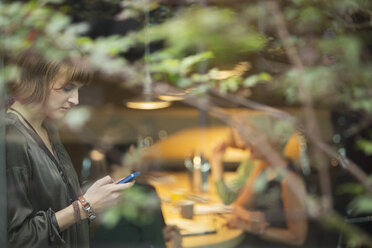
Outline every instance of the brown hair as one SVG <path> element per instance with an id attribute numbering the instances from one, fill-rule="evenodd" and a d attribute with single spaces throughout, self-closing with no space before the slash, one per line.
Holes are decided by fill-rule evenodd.
<path id="1" fill-rule="evenodd" d="M 43 103 L 46 99 L 49 93 L 51 86 L 55 79 L 62 76 L 66 78 L 66 84 L 62 87 L 73 81 L 81 83 L 84 85 L 89 84 L 92 75 L 89 72 L 81 70 L 74 66 L 70 62 L 66 61 L 59 62 L 47 61 L 40 55 L 33 52 L 23 52 L 15 60 L 11 61 L 18 66 L 21 71 L 19 79 L 15 82 L 8 84 L 9 93 L 12 98 L 26 104 L 31 103 L 39 102 Z"/>

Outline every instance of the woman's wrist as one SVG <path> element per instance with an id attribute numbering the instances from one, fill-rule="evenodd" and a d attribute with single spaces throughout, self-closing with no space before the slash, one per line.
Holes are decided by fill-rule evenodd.
<path id="1" fill-rule="evenodd" d="M 212 171 L 212 177 L 214 182 L 216 182 L 220 181 L 223 177 L 223 172 L 221 171 Z"/>
<path id="2" fill-rule="evenodd" d="M 79 205 L 79 201 L 77 200 L 72 203 L 74 215 L 74 219 L 76 224 L 80 225 L 82 222 L 81 213 L 80 209 L 82 208 Z"/>
<path id="3" fill-rule="evenodd" d="M 83 210 L 83 206 L 79 200 L 78 203 L 80 211 L 80 216 L 81 220 L 85 220 L 88 216 L 86 212 L 86 211 Z"/>
<path id="4" fill-rule="evenodd" d="M 223 168 L 222 163 L 218 162 L 211 162 L 212 176 L 213 180 L 216 181 L 220 180 L 223 176 Z"/>
<path id="5" fill-rule="evenodd" d="M 220 156 L 215 154 L 215 155 L 213 158 L 212 156 L 210 160 L 209 160 L 212 166 L 214 165 L 221 166 L 223 161 L 223 156 Z"/>
<path id="6" fill-rule="evenodd" d="M 87 218 L 90 220 L 88 221 L 92 221 L 96 218 L 96 214 L 92 207 L 90 203 L 84 196 L 80 196 L 78 199 L 80 203 L 84 213 L 85 213 L 85 218 Z"/>
<path id="7" fill-rule="evenodd" d="M 269 228 L 269 225 L 267 225 L 263 228 L 262 229 L 258 235 L 261 237 L 264 237 L 266 235 Z"/>

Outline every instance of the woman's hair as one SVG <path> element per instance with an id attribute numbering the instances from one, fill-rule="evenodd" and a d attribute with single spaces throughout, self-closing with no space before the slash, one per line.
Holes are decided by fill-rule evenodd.
<path id="1" fill-rule="evenodd" d="M 279 152 L 282 152 L 289 139 L 296 131 L 293 125 L 290 121 L 284 120 L 280 120 L 262 113 L 262 114 L 255 116 L 250 116 L 246 121 L 247 129 L 249 125 L 249 128 L 253 131 L 257 133 L 256 137 L 262 136 L 273 148 Z M 243 134 L 246 127 L 242 126 L 238 127 L 231 127 L 230 131 L 230 136 L 229 141 L 232 146 L 238 146 L 238 143 L 244 143 L 248 147 L 256 146 L 254 139 L 248 141 Z"/>
<path id="2" fill-rule="evenodd" d="M 23 52 L 10 62 L 13 63 L 20 69 L 20 74 L 19 78 L 16 82 L 12 82 L 8 84 L 9 95 L 14 99 L 26 104 L 30 103 L 41 102 L 41 103 L 45 101 L 49 93 L 51 86 L 58 77 L 66 77 L 66 84 L 61 87 L 63 87 L 72 82 L 78 82 L 84 85 L 88 84 L 91 79 L 91 75 L 89 72 L 81 70 L 77 68 L 67 61 L 57 62 L 45 60 L 41 55 L 27 51 L 28 52 Z"/>

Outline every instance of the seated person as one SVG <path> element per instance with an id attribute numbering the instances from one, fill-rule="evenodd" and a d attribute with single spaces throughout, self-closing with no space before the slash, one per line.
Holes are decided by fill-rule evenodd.
<path id="1" fill-rule="evenodd" d="M 232 226 L 246 230 L 246 238 L 239 247 L 290 247 L 303 245 L 307 236 L 308 224 L 305 205 L 306 191 L 304 182 L 294 163 L 288 160 L 286 171 L 279 172 L 271 166 L 269 164 L 263 155 L 260 155 L 260 151 L 253 146 L 251 146 L 257 156 L 261 157 L 261 161 L 251 174 L 241 194 L 235 202 L 234 216 L 227 222 Z"/>
<path id="2" fill-rule="evenodd" d="M 91 242 L 92 247 L 173 247 L 171 248 L 181 247 L 182 239 L 179 229 L 175 226 L 167 226 L 164 221 L 163 215 L 161 209 L 161 201 L 154 187 L 147 183 L 145 179 L 146 177 L 142 171 L 141 176 L 137 177 L 132 190 L 123 196 L 131 204 L 117 208 L 114 210 L 121 218 L 111 227 L 102 224 L 95 228 Z M 122 152 L 115 147 L 106 153 L 107 168 L 114 179 L 118 180 L 128 175 L 134 171 L 140 170 L 139 166 L 135 165 L 131 166 L 127 159 L 124 163 Z M 133 154 L 133 146 L 127 155 Z M 120 166 L 124 164 L 127 166 Z"/>
<path id="3" fill-rule="evenodd" d="M 255 158 L 253 153 L 251 153 L 249 146 L 240 136 L 236 130 L 232 128 L 231 131 L 229 140 L 218 143 L 213 149 L 212 155 L 210 159 L 212 178 L 215 184 L 217 192 L 222 202 L 227 205 L 232 203 L 236 200 L 241 190 L 244 186 L 250 174 L 254 168 L 260 161 Z M 250 157 L 241 162 L 238 167 L 236 171 L 236 177 L 228 184 L 225 183 L 223 175 L 224 171 L 223 166 L 223 158 L 226 151 L 227 147 L 232 147 L 240 149 L 249 151 L 250 153 Z"/>

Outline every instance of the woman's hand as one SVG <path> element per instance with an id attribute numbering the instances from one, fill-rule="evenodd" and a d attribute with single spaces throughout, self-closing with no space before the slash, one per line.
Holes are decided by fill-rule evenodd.
<path id="1" fill-rule="evenodd" d="M 180 233 L 180 229 L 177 226 L 171 225 L 167 226 L 166 225 L 163 229 L 163 233 L 164 239 L 168 244 L 168 247 L 171 248 L 175 248 L 182 247 L 182 237 Z"/>
<path id="2" fill-rule="evenodd" d="M 251 215 L 252 211 L 249 211 L 244 208 L 244 207 L 237 205 L 235 205 L 233 211 L 234 216 L 239 217 L 239 218 L 249 220 L 249 216 Z"/>
<path id="3" fill-rule="evenodd" d="M 227 147 L 227 146 L 226 142 L 222 141 L 223 142 L 219 142 L 216 146 L 214 146 L 212 151 L 213 153 L 212 159 L 215 161 L 221 162 L 226 151 Z"/>
<path id="4" fill-rule="evenodd" d="M 228 221 L 228 225 L 238 228 L 243 229 L 248 232 L 258 235 L 262 235 L 265 231 L 269 224 L 266 220 L 265 216 L 262 212 L 258 211 L 250 211 L 244 210 L 244 213 L 241 209 L 237 211 L 239 212 L 234 212 L 234 216 L 229 219 Z"/>
<path id="5" fill-rule="evenodd" d="M 214 147 L 212 151 L 212 155 L 210 158 L 210 162 L 212 174 L 212 177 L 215 182 L 219 181 L 223 176 L 223 168 L 222 163 L 223 157 L 225 153 L 227 146 L 225 142 L 220 142 Z"/>
<path id="6" fill-rule="evenodd" d="M 115 205 L 118 201 L 120 197 L 122 191 L 131 187 L 134 183 L 133 181 L 128 183 L 122 184 L 118 184 L 114 183 L 114 181 L 109 175 L 103 178 L 96 181 L 87 191 L 84 196 L 87 201 L 91 204 L 93 211 L 97 213 L 111 206 Z"/>

